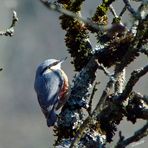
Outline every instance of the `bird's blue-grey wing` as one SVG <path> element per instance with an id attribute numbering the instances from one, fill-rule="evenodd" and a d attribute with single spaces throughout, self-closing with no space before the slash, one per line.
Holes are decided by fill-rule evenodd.
<path id="1" fill-rule="evenodd" d="M 52 73 L 44 74 L 43 75 L 38 77 L 37 79 L 36 77 L 35 84 L 35 89 L 37 93 L 39 103 L 41 106 L 42 107 L 46 108 L 55 104 L 58 98 L 57 99 L 58 95 L 57 93 L 59 93 L 60 85 L 61 85 L 59 80 L 58 77 L 51 72 Z"/>
<path id="2" fill-rule="evenodd" d="M 61 86 L 62 85 L 60 80 L 59 79 L 58 73 L 54 74 L 51 72 L 50 72 L 37 77 L 36 78 L 34 86 L 38 97 L 38 101 L 44 114 L 47 119 L 47 122 L 48 126 L 52 126 L 56 120 L 56 114 L 54 109 L 57 103 L 59 98 L 58 97 Z"/>

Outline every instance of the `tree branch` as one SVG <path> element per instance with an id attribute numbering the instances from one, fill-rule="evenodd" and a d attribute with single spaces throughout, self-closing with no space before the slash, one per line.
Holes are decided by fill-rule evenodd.
<path id="1" fill-rule="evenodd" d="M 10 36 L 10 37 L 14 35 L 14 26 L 15 28 L 17 21 L 18 23 L 18 19 L 16 11 L 13 11 L 13 15 L 12 22 L 9 28 L 4 31 L 0 31 L 0 35 L 3 36 L 1 35 L 9 36 Z"/>
<path id="2" fill-rule="evenodd" d="M 123 91 L 123 87 L 125 80 L 125 67 L 133 61 L 137 57 L 140 50 L 146 37 L 146 29 L 147 27 L 144 18 L 142 21 L 141 13 L 136 12 L 131 6 L 128 0 L 124 0 L 126 6 L 124 7 L 119 16 L 121 17 L 127 8 L 138 20 L 138 22 L 135 36 L 125 28 L 127 27 L 120 25 L 115 25 L 115 30 L 120 26 L 120 32 L 114 32 L 119 35 L 112 36 L 99 50 L 94 53 L 90 42 L 88 41 L 89 37 L 89 26 L 99 34 L 102 31 L 107 31 L 101 26 L 97 24 L 102 18 L 103 21 L 108 20 L 107 13 L 109 6 L 114 0 L 106 1 L 103 0 L 102 4 L 97 7 L 97 10 L 92 20 L 82 18 L 80 14 L 80 8 L 83 0 L 66 1 L 60 0 L 58 2 L 64 5 L 54 4 L 46 0 L 40 0 L 44 5 L 51 10 L 64 14 L 60 18 L 62 21 L 62 28 L 67 31 L 66 35 L 65 42 L 71 55 L 75 61 L 73 62 L 75 67 L 75 63 L 76 61 L 79 67 L 75 70 L 80 71 L 74 80 L 70 97 L 62 109 L 57 122 L 57 127 L 55 127 L 55 132 L 58 137 L 56 145 L 60 145 L 67 143 L 68 147 L 80 147 L 84 146 L 94 147 L 94 145 L 102 147 L 109 138 L 110 142 L 116 130 L 116 125 L 119 124 L 123 116 L 125 116 L 131 121 L 135 121 L 137 118 L 148 119 L 148 111 L 146 101 L 143 100 L 147 97 L 132 94 L 132 90 L 137 81 L 148 71 L 148 68 L 146 67 L 139 71 L 134 71 Z M 106 86 L 98 103 L 92 113 L 84 120 L 84 116 L 82 108 L 88 109 L 88 105 L 91 105 L 92 99 L 88 100 L 89 91 L 96 78 L 96 73 L 97 69 L 101 69 L 110 79 Z M 115 74 L 111 75 L 107 68 L 113 65 L 116 65 Z M 111 5 L 110 10 L 115 17 L 119 17 Z M 104 122 L 107 129 L 102 129 Z M 119 99 L 119 102 L 114 101 L 114 98 Z M 125 98 L 128 103 L 124 105 Z M 93 90 L 91 98 L 93 98 L 94 92 Z M 80 65 L 84 59 L 84 64 Z M 74 7 L 78 4 L 78 8 Z M 115 92 L 113 90 L 115 84 Z"/>
<path id="3" fill-rule="evenodd" d="M 118 16 L 116 13 L 116 12 L 113 6 L 111 4 L 109 7 L 111 12 L 116 19 Z"/>
<path id="4" fill-rule="evenodd" d="M 106 76 L 111 77 L 112 77 L 112 74 L 107 70 L 108 69 L 104 67 L 104 65 L 99 63 L 97 59 L 96 61 L 98 65 L 98 69 L 102 70 Z"/>
<path id="5" fill-rule="evenodd" d="M 115 85 L 115 94 L 121 94 L 123 91 L 125 80 L 125 76 L 126 70 L 124 69 L 119 73 L 118 74 L 118 69 L 119 67 L 118 66 L 120 65 L 116 64 L 115 71 L 115 75 L 117 75 L 119 76 L 115 79 L 117 79 Z"/>
<path id="6" fill-rule="evenodd" d="M 122 17 L 126 10 L 126 6 L 125 5 L 119 15 L 119 17 Z"/>
<path id="7" fill-rule="evenodd" d="M 130 137 L 126 139 L 122 138 L 122 140 L 119 140 L 119 141 L 116 146 L 116 148 L 124 148 L 128 145 L 134 142 L 136 142 L 143 138 L 144 137 L 148 135 L 148 121 L 143 127 L 135 132 L 134 135 L 133 135 Z"/>
<path id="8" fill-rule="evenodd" d="M 74 148 L 77 147 L 78 144 L 80 140 L 84 135 L 84 131 L 88 128 L 91 123 L 95 123 L 94 122 L 101 112 L 103 110 L 105 101 L 107 100 L 105 99 L 109 96 L 111 89 L 112 91 L 114 81 L 115 80 L 111 79 L 110 80 L 107 84 L 106 89 L 104 90 L 102 95 L 92 114 L 92 115 L 87 117 L 86 119 L 80 127 L 78 133 L 77 131 L 77 135 L 76 135 L 74 140 L 71 145 L 71 148 L 74 147 Z"/>
<path id="9" fill-rule="evenodd" d="M 134 17 L 137 19 L 140 19 L 141 18 L 140 14 L 133 9 L 129 1 L 130 0 L 123 0 L 123 2 L 124 2 L 126 7 L 128 10 L 133 16 Z"/>
<path id="10" fill-rule="evenodd" d="M 96 88 L 98 84 L 99 86 L 100 82 L 96 82 L 94 85 L 91 96 L 90 95 L 89 105 L 88 103 L 89 107 L 88 106 L 87 110 L 89 114 L 90 116 L 92 112 L 92 101 L 95 94 L 95 92 L 99 89 Z"/>
<path id="11" fill-rule="evenodd" d="M 63 7 L 57 4 L 54 4 L 50 2 L 47 1 L 49 0 L 41 0 L 42 3 L 49 9 L 60 13 L 73 18 L 83 22 L 86 26 L 87 25 L 94 30 L 98 32 L 99 31 L 103 32 L 104 31 L 104 27 L 95 23 L 92 21 L 88 19 L 85 19 L 74 13 L 70 11 L 63 8 L 61 8 Z"/>
<path id="12" fill-rule="evenodd" d="M 85 95 L 86 97 L 90 87 L 94 81 L 95 79 L 95 73 L 97 69 L 98 65 L 96 61 L 96 57 L 94 56 L 93 56 L 86 66 L 87 67 L 84 67 L 76 78 L 75 78 L 70 97 L 65 105 L 62 109 L 61 114 L 60 112 L 60 117 L 58 121 L 58 125 L 57 129 L 58 133 L 56 134 L 60 137 L 68 137 L 66 136 L 68 133 L 69 137 L 71 134 L 72 138 L 74 136 L 73 134 L 76 129 L 80 126 L 80 123 L 82 123 L 83 116 L 81 114 L 80 110 L 82 107 L 86 108 L 87 104 L 87 100 L 85 97 Z M 67 132 L 65 134 L 65 132 L 63 133 L 66 129 Z M 58 134 L 62 134 L 61 136 L 59 135 Z M 67 130 L 68 129 L 70 130 Z"/>
<path id="13" fill-rule="evenodd" d="M 148 72 L 148 65 L 146 65 L 146 66 L 140 69 L 133 71 L 129 80 L 126 85 L 124 90 L 123 91 L 123 92 L 120 97 L 121 100 L 119 101 L 122 101 L 126 99 L 129 95 L 131 92 L 133 88 L 140 78 Z"/>

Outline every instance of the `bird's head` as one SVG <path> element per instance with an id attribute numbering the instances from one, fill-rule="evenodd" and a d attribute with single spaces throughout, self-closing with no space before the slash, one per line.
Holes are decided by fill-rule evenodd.
<path id="1" fill-rule="evenodd" d="M 66 58 L 62 60 L 50 59 L 48 59 L 46 60 L 38 66 L 36 74 L 42 74 L 48 70 L 50 69 L 51 70 L 57 70 L 61 69 L 61 65 L 66 59 Z"/>

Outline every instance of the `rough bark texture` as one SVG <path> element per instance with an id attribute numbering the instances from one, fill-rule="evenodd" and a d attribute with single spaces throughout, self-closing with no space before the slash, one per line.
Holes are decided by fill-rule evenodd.
<path id="1" fill-rule="evenodd" d="M 81 6 L 86 0 L 59 0 L 55 3 L 51 3 L 47 1 L 42 0 L 42 3 L 48 8 L 62 14 L 59 19 L 61 20 L 61 26 L 66 32 L 65 41 L 68 51 L 72 58 L 72 63 L 79 74 L 74 78 L 70 97 L 62 109 L 57 122 L 57 126 L 55 126 L 55 133 L 58 138 L 54 145 L 57 147 L 94 147 L 92 148 L 105 147 L 106 142 L 111 142 L 117 130 L 117 126 L 124 117 L 125 117 L 134 124 L 138 118 L 139 119 L 148 120 L 148 97 L 137 92 L 134 92 L 133 88 L 140 78 L 147 74 L 148 70 L 148 65 L 144 66 L 139 69 L 133 71 L 129 80 L 125 84 L 126 72 L 126 67 L 134 61 L 139 56 L 143 53 L 147 55 L 148 29 L 148 14 L 145 12 L 148 5 L 147 1 L 142 1 L 137 11 L 136 12 L 128 0 L 123 0 L 125 5 L 118 16 L 112 4 L 117 2 L 114 0 L 102 0 L 102 3 L 96 8 L 96 12 L 90 19 L 84 19 L 81 15 Z M 89 101 L 90 91 L 91 86 L 93 85 L 96 79 L 96 73 L 97 69 L 103 70 L 105 74 L 110 78 L 105 88 L 101 90 L 102 94 L 100 98 L 98 98 L 98 102 L 94 110 L 90 111 L 90 107 L 91 103 Z M 130 138 L 125 139 L 120 135 L 120 139 L 116 146 L 117 147 L 124 147 L 133 142 L 139 140 L 148 134 L 147 130 L 148 128 L 147 123 L 143 128 L 138 131 Z M 125 11 L 129 11 L 134 19 L 134 21 L 131 28 L 127 28 L 121 21 L 122 15 L 124 15 Z M 98 44 L 94 50 L 89 40 L 89 32 L 96 34 Z M 114 17 L 111 28 L 107 28 L 108 22 L 108 13 L 112 13 Z M 114 73 L 112 75 L 107 69 L 113 66 L 115 67 Z M 83 109 L 88 110 L 88 116 L 84 117 Z M 90 101 L 93 101 L 91 96 Z M 92 96 L 94 95 L 95 89 Z"/>

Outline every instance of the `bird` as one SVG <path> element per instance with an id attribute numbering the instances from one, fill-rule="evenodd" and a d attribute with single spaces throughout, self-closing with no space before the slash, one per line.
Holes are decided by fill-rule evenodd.
<path id="1" fill-rule="evenodd" d="M 47 121 L 47 126 L 49 127 L 54 126 L 56 121 L 57 121 L 57 113 L 56 111 L 60 109 L 65 103 L 69 97 L 70 91 L 70 87 L 67 75 L 66 74 L 61 68 L 61 64 L 66 60 L 47 59 L 38 66 L 36 72 L 34 84 L 34 88 L 37 95 L 38 101 L 38 102 L 45 117 Z"/>

